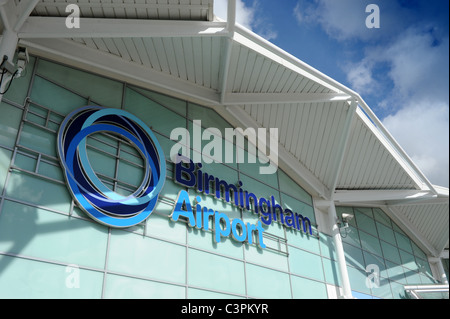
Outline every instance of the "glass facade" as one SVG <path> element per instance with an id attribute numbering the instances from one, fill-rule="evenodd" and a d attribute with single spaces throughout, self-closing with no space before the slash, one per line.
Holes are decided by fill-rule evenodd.
<path id="1" fill-rule="evenodd" d="M 234 163 L 204 163 L 202 170 L 230 183 L 242 182 L 245 189 L 265 198 L 273 196 L 278 204 L 311 219 L 313 235 L 285 227 L 276 222 L 264 227 L 264 248 L 227 238 L 216 244 L 213 232 L 192 228 L 182 221 L 174 222 L 169 218 L 179 191 L 185 189 L 192 200 L 198 195 L 207 207 L 227 214 L 229 218 L 236 218 L 255 224 L 260 216 L 215 198 L 174 183 L 174 165 L 168 157 L 175 142 L 169 138 L 173 129 L 183 127 L 192 133 L 194 120 L 201 120 L 203 128 L 214 127 L 221 131 L 224 146 L 224 129 L 232 126 L 211 109 L 45 60 L 32 57 L 25 76 L 16 80 L 1 102 L 0 131 L 0 298 L 331 298 L 330 291 L 340 285 L 335 251 L 331 237 L 317 230 L 312 197 L 281 170 L 271 175 L 260 175 L 257 165 Z M 98 105 L 126 110 L 138 117 L 152 129 L 164 151 L 167 164 L 167 177 L 154 212 L 145 222 L 127 229 L 112 229 L 94 222 L 77 207 L 67 189 L 56 151 L 56 134 L 62 120 L 70 111 L 85 105 Z M 350 232 L 343 239 L 352 288 L 357 297 L 404 298 L 403 284 L 433 282 L 425 254 L 379 209 L 338 207 L 338 215 L 350 209 L 355 216 L 350 225 Z M 138 187 L 142 177 L 143 159 L 134 146 L 111 134 L 98 133 L 89 136 L 87 150 L 91 166 L 105 185 L 119 194 L 130 194 Z M 380 286 L 368 289 L 366 282 L 368 265 L 378 265 Z M 191 152 L 201 152 L 191 144 Z"/>
<path id="2" fill-rule="evenodd" d="M 345 252 L 351 286 L 355 297 L 392 299 L 409 298 L 403 289 L 403 285 L 413 285 L 432 284 L 437 283 L 432 275 L 431 269 L 424 252 L 379 208 L 365 208 L 337 207 L 338 216 L 348 212 L 356 217 L 349 222 L 349 227 L 347 232 L 342 231 Z M 367 284 L 367 277 L 371 278 L 371 283 Z"/>

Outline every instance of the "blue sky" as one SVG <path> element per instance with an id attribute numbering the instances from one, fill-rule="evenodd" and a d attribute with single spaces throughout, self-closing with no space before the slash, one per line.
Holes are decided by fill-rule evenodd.
<path id="1" fill-rule="evenodd" d="M 237 22 L 245 26 L 301 60 L 359 93 L 391 133 L 433 184 L 449 187 L 449 4 L 447 0 L 237 0 Z M 376 4 L 380 10 L 380 28 L 367 28 L 365 22 L 368 14 L 365 7 L 370 4 Z M 215 0 L 215 14 L 226 20 L 226 0 Z"/>

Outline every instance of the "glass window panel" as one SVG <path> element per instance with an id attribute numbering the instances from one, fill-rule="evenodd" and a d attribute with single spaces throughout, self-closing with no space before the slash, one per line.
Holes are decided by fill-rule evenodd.
<path id="1" fill-rule="evenodd" d="M 158 104 L 135 91 L 127 88 L 124 106 L 125 110 L 130 112 L 136 116 L 145 123 L 153 130 L 155 130 L 164 135 L 169 136 L 171 135 L 171 131 L 175 128 L 186 128 L 186 119 L 174 112 Z"/>
<path id="2" fill-rule="evenodd" d="M 361 246 L 360 238 L 359 237 L 359 233 L 358 229 L 350 225 L 349 226 L 349 227 L 341 230 L 341 237 L 344 243 L 347 243 L 360 248 Z"/>
<path id="3" fill-rule="evenodd" d="M 156 132 L 154 132 L 155 135 L 160 145 L 163 150 L 166 161 L 171 161 L 167 163 L 167 168 L 170 170 L 174 170 L 174 165 L 170 158 L 170 153 L 173 146 L 174 144 L 175 146 L 175 141 L 173 141 L 166 137 Z"/>
<path id="4" fill-rule="evenodd" d="M 152 280 L 152 278 L 170 282 L 181 283 L 185 283 L 186 257 L 186 251 L 185 247 L 125 231 L 112 229 L 111 234 L 108 264 L 108 269 L 136 276 L 142 276 Z"/>
<path id="5" fill-rule="evenodd" d="M 190 247 L 194 247 L 224 255 L 242 259 L 243 257 L 243 243 L 235 240 L 231 237 L 221 237 L 220 243 L 216 243 L 215 239 L 215 235 L 214 231 L 210 230 L 206 231 L 202 229 L 193 228 L 189 227 L 188 232 L 188 242 Z"/>
<path id="6" fill-rule="evenodd" d="M 395 231 L 395 235 L 397 242 L 399 248 L 411 253 L 413 253 L 413 252 L 410 239 L 407 237 L 403 235 L 396 232 Z"/>
<path id="7" fill-rule="evenodd" d="M 421 279 L 422 284 L 437 284 L 438 282 L 433 278 L 431 274 L 425 274 L 421 273 L 419 274 Z M 448 292 L 447 295 L 448 297 Z"/>
<path id="8" fill-rule="evenodd" d="M 350 283 L 350 287 L 351 285 L 352 289 L 365 294 L 371 294 L 371 290 L 370 289 L 366 284 L 367 272 L 366 274 L 365 270 L 358 269 L 351 267 L 347 267 Z"/>
<path id="9" fill-rule="evenodd" d="M 430 265 L 427 260 L 424 260 L 420 258 L 416 257 L 415 259 L 416 263 L 417 264 L 420 271 L 426 275 L 431 276 L 432 276 L 432 272 L 430 266 Z"/>
<path id="10" fill-rule="evenodd" d="M 8 197 L 24 201 L 24 202 L 31 203 L 49 208 L 55 210 L 67 213 L 69 212 L 72 200 L 66 186 L 49 181 L 21 172 L 14 171 L 10 176 L 9 182 L 7 186 L 6 191 Z"/>
<path id="11" fill-rule="evenodd" d="M 343 244 L 344 248 L 345 256 L 347 265 L 360 269 L 365 269 L 365 264 L 362 251 L 359 249 L 355 247 L 345 243 Z"/>
<path id="12" fill-rule="evenodd" d="M 223 137 L 225 132 L 225 128 L 232 128 L 232 126 L 217 113 L 213 110 L 209 108 L 198 105 L 189 102 L 188 109 L 188 115 L 189 119 L 194 120 L 201 120 L 201 124 L 203 128 L 208 128 L 212 127 L 217 128 L 221 131 Z"/>
<path id="13" fill-rule="evenodd" d="M 334 245 L 334 241 L 332 237 L 322 233 L 319 234 L 320 240 L 319 239 L 320 247 L 320 251 L 322 256 L 330 259 L 337 260 L 335 247 Z"/>
<path id="14" fill-rule="evenodd" d="M 396 241 L 395 238 L 394 233 L 391 228 L 388 227 L 381 223 L 377 222 L 376 223 L 376 224 L 380 239 L 381 239 L 393 245 L 396 245 Z"/>
<path id="15" fill-rule="evenodd" d="M 401 264 L 401 261 L 399 252 L 397 248 L 397 247 L 391 245 L 383 241 L 381 241 L 381 245 L 383 253 L 384 258 L 389 260 L 398 264 Z"/>
<path id="16" fill-rule="evenodd" d="M 245 248 L 245 257 L 247 261 L 255 263 L 288 272 L 288 259 L 286 255 L 277 251 L 273 251 L 268 249 L 262 249 L 252 246 L 247 245 Z M 265 240 L 266 247 L 270 247 L 271 245 L 270 241 Z"/>
<path id="17" fill-rule="evenodd" d="M 159 104 L 178 113 L 184 117 L 186 116 L 186 101 L 178 99 L 162 94 L 147 90 L 138 87 L 132 86 L 129 87 L 136 91 L 154 101 Z"/>
<path id="18" fill-rule="evenodd" d="M 59 165 L 55 165 L 42 161 L 40 161 L 38 173 L 60 181 L 64 181 L 64 178 L 63 173 Z"/>
<path id="19" fill-rule="evenodd" d="M 16 155 L 14 161 L 14 166 L 31 172 L 34 172 L 36 168 L 37 160 L 36 155 L 26 155 L 22 153 L 16 153 Z"/>
<path id="20" fill-rule="evenodd" d="M 166 178 L 165 182 L 164 180 L 164 185 L 159 195 L 161 197 L 159 198 L 165 197 L 167 198 L 175 201 L 177 197 L 180 190 L 184 189 L 186 189 L 169 178 Z"/>
<path id="21" fill-rule="evenodd" d="M 199 289 L 192 288 L 188 288 L 188 298 L 191 299 L 244 299 L 244 297 L 240 297 L 235 295 L 226 294 Z"/>
<path id="22" fill-rule="evenodd" d="M 285 173 L 281 170 L 278 170 L 279 180 L 280 186 L 280 190 L 285 193 L 312 206 L 312 197 L 301 187 Z"/>
<path id="23" fill-rule="evenodd" d="M 181 299 L 185 298 L 185 287 L 167 284 L 134 278 L 109 274 L 106 276 L 106 286 L 104 297 L 108 299 Z"/>
<path id="24" fill-rule="evenodd" d="M 402 265 L 407 268 L 415 271 L 419 271 L 419 267 L 414 256 L 402 250 L 399 250 L 400 255 L 401 259 Z"/>
<path id="25" fill-rule="evenodd" d="M 396 282 L 390 281 L 391 289 L 393 296 L 394 299 L 409 299 L 409 297 L 404 288 L 404 284 L 403 284 Z"/>
<path id="26" fill-rule="evenodd" d="M 406 235 L 403 231 L 397 224 L 393 223 L 393 230 L 398 233 L 403 235 L 406 236 Z"/>
<path id="27" fill-rule="evenodd" d="M 247 285 L 248 295 L 251 297 L 273 299 L 286 299 L 291 297 L 289 278 L 288 274 L 250 264 L 247 264 L 246 269 L 247 279 Z"/>
<path id="28" fill-rule="evenodd" d="M 305 217 L 309 218 L 312 223 L 315 224 L 315 216 L 313 207 L 290 196 L 286 195 L 282 193 L 281 195 L 282 197 L 283 207 L 284 209 L 288 208 L 293 212 L 299 214 L 300 214 Z"/>
<path id="29" fill-rule="evenodd" d="M 307 234 L 303 232 L 303 225 L 301 232 L 296 229 L 286 228 L 286 237 L 289 244 L 318 254 L 320 253 L 319 241 L 317 237 L 309 235 L 309 230 Z"/>
<path id="30" fill-rule="evenodd" d="M 327 292 L 326 285 L 323 283 L 295 276 L 291 276 L 292 287 L 293 293 L 293 299 L 327 299 Z"/>
<path id="31" fill-rule="evenodd" d="M 0 147 L 0 194 L 4 193 L 3 192 L 4 186 L 8 172 L 12 155 L 12 152 L 7 150 Z"/>
<path id="32" fill-rule="evenodd" d="M 239 167 L 240 171 L 274 188 L 278 188 L 278 180 L 277 173 L 269 174 L 260 174 L 260 168 L 268 166 L 269 164 L 265 159 L 264 161 L 265 156 L 261 157 L 261 154 L 257 153 L 258 154 L 253 156 L 256 158 L 256 162 L 254 163 L 249 162 L 248 152 L 244 150 L 244 159 L 240 159 Z"/>
<path id="33" fill-rule="evenodd" d="M 411 242 L 412 247 L 414 255 L 420 258 L 425 260 L 426 258 L 427 260 L 427 257 L 425 253 L 413 242 Z"/>
<path id="34" fill-rule="evenodd" d="M 35 76 L 33 83 L 33 87 L 31 95 L 31 100 L 34 102 L 44 106 L 56 112 L 63 114 L 68 114 L 72 110 L 87 104 L 87 100 L 85 98 L 75 94 L 69 91 L 38 76 Z"/>
<path id="35" fill-rule="evenodd" d="M 340 282 L 340 278 L 338 266 L 337 262 L 333 260 L 331 260 L 327 258 L 322 258 L 323 267 L 325 275 L 325 279 L 327 283 L 337 286 L 341 286 Z"/>
<path id="36" fill-rule="evenodd" d="M 361 213 L 367 216 L 368 217 L 373 219 L 373 215 L 372 210 L 371 208 L 363 207 L 357 207 L 359 208 L 354 208 L 354 210 L 357 214 L 358 216 Z"/>
<path id="37" fill-rule="evenodd" d="M 407 283 L 405 277 L 403 269 L 403 267 L 399 265 L 386 260 L 385 262 L 386 264 L 386 270 L 387 276 L 386 275 L 386 274 L 382 272 L 382 277 L 387 277 L 390 279 L 402 284 L 406 284 Z"/>
<path id="38" fill-rule="evenodd" d="M 193 249 L 189 249 L 188 268 L 188 285 L 220 291 L 224 293 L 229 292 L 227 293 L 245 294 L 244 262 L 243 262 L 212 254 Z"/>
<path id="39" fill-rule="evenodd" d="M 381 223 L 390 228 L 392 228 L 392 224 L 390 219 L 381 209 L 377 208 L 373 208 L 373 211 L 375 220 Z"/>
<path id="40" fill-rule="evenodd" d="M 95 173 L 99 175 L 104 175 L 112 179 L 115 177 L 116 169 L 116 159 L 107 154 L 104 153 L 95 149 L 87 148 L 87 154 L 89 163 Z"/>
<path id="41" fill-rule="evenodd" d="M 365 269 L 376 269 L 375 267 L 378 267 L 381 276 L 387 277 L 385 262 L 383 258 L 374 254 L 368 253 L 370 252 L 363 251 L 363 254 L 365 262 Z M 373 270 L 369 271 L 373 272 Z"/>
<path id="42" fill-rule="evenodd" d="M 307 252 L 303 250 L 290 247 L 289 250 L 289 259 L 290 271 L 296 274 L 306 277 L 323 281 L 324 279 L 324 275 L 321 257 L 317 255 Z"/>
<path id="43" fill-rule="evenodd" d="M 379 286 L 372 286 L 371 290 L 373 295 L 379 298 L 388 299 L 392 299 L 393 297 L 391 289 L 390 281 L 387 279 L 383 278 L 379 278 Z"/>
<path id="44" fill-rule="evenodd" d="M 0 105 L 0 114 L 1 112 L 0 121 L 0 145 L 12 148 L 15 144 L 16 139 L 20 124 L 22 116 L 22 110 L 18 108 L 12 106 L 6 103 L 2 102 Z"/>
<path id="45" fill-rule="evenodd" d="M 186 225 L 181 222 L 174 222 L 168 217 L 172 212 L 173 206 L 159 201 L 154 210 L 146 222 L 146 234 L 149 236 L 153 236 L 164 239 L 185 244 L 186 242 Z"/>
<path id="46" fill-rule="evenodd" d="M 28 121 L 45 127 L 46 122 L 45 115 L 44 116 L 44 117 L 39 116 L 29 111 L 28 111 L 26 116 L 26 120 Z"/>
<path id="47" fill-rule="evenodd" d="M 135 190 L 140 186 L 143 181 L 145 172 L 144 168 L 133 165 L 125 161 L 119 161 L 118 170 L 118 181 L 126 183 L 132 185 L 127 187 L 132 187 L 134 191 Z"/>
<path id="48" fill-rule="evenodd" d="M 377 231 L 376 229 L 374 220 L 366 215 L 365 213 L 361 213 L 361 211 L 356 209 L 354 210 L 355 214 L 355 217 L 357 225 L 358 228 L 370 234 L 378 237 Z"/>
<path id="49" fill-rule="evenodd" d="M 360 235 L 361 245 L 362 249 L 368 251 L 368 252 L 376 254 L 380 256 L 383 256 L 381 248 L 379 239 L 366 233 L 360 230 L 359 235 Z"/>
<path id="50" fill-rule="evenodd" d="M 408 269 L 407 268 L 403 268 L 407 284 L 409 285 L 418 284 L 422 284 L 421 278 L 419 273 L 416 272 Z"/>
<path id="51" fill-rule="evenodd" d="M 25 124 L 21 132 L 20 136 L 19 145 L 26 147 L 41 153 L 56 157 L 56 135 L 50 132 L 34 126 L 30 124 Z"/>
<path id="52" fill-rule="evenodd" d="M 89 96 L 94 101 L 106 107 L 113 107 L 120 108 L 122 100 L 123 84 L 119 82 L 83 71 L 44 60 L 40 59 L 38 64 L 37 71 L 38 74 L 44 76 L 61 85 L 71 89 L 75 92 L 81 93 L 85 96 Z"/>
<path id="53" fill-rule="evenodd" d="M 101 225 L 76 218 L 70 218 L 64 215 L 51 212 L 38 208 L 9 201 L 5 201 L 0 216 L 0 249 L 5 252 L 30 256 L 84 266 L 102 268 L 105 262 L 107 235 L 107 229 Z"/>
<path id="54" fill-rule="evenodd" d="M 0 298 L 5 299 L 61 299 L 65 298 L 70 299 L 86 299 L 101 298 L 102 285 L 103 281 L 103 273 L 84 269 L 64 266 L 43 262 L 30 260 L 2 255 L 0 255 L 0 288 Z M 78 276 L 76 278 L 69 276 Z M 77 284 L 79 288 L 75 288 Z"/>

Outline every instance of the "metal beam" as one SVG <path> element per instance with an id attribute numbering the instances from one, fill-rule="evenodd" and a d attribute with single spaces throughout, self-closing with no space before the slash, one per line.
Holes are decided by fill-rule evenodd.
<path id="1" fill-rule="evenodd" d="M 228 77 L 230 65 L 232 49 L 233 45 L 233 40 L 236 22 L 236 0 L 228 0 L 227 15 L 227 23 L 226 27 L 228 32 L 228 36 L 226 40 L 226 49 L 223 62 L 223 66 L 222 71 L 223 69 L 221 80 L 221 84 L 220 101 L 222 105 L 224 105 L 225 99 L 225 94 L 227 93 L 228 81 Z"/>
<path id="2" fill-rule="evenodd" d="M 19 31 L 22 26 L 27 19 L 28 19 L 31 13 L 36 6 L 37 4 L 40 0 L 30 0 L 28 1 L 20 1 L 18 5 L 16 10 L 17 14 L 17 19 L 14 26 L 14 30 L 15 32 Z"/>
<path id="3" fill-rule="evenodd" d="M 318 103 L 325 102 L 344 101 L 348 100 L 352 97 L 350 95 L 338 93 L 225 93 L 223 104 L 228 105 L 259 105 L 283 103 L 294 103 L 298 104 L 305 103 Z"/>
<path id="4" fill-rule="evenodd" d="M 127 61 L 117 56 L 94 49 L 70 40 L 60 39 L 40 39 L 38 40 L 21 40 L 21 43 L 25 45 L 29 48 L 30 52 L 65 63 L 72 66 L 97 72 L 103 75 L 120 79 L 136 85 L 145 86 L 150 85 L 168 92 L 175 92 L 180 94 L 184 97 L 192 98 L 203 103 L 217 105 L 219 102 L 219 96 L 217 91 L 197 85 L 162 72 L 157 71 L 139 64 Z"/>
<path id="5" fill-rule="evenodd" d="M 330 197 L 334 199 L 333 196 L 337 185 L 346 151 L 351 129 L 351 125 L 356 113 L 357 107 L 357 103 L 353 98 L 349 106 L 341 137 L 337 149 L 337 153 L 335 157 L 335 160 L 331 169 L 332 176 L 331 177 L 331 184 L 327 186 L 329 186 L 331 192 Z"/>
<path id="6" fill-rule="evenodd" d="M 227 36 L 226 22 L 163 20 L 125 19 L 89 18 L 83 18 L 80 22 L 80 28 L 67 28 L 65 23 L 67 18 L 61 17 L 33 17 L 27 19 L 18 33 L 19 37 L 23 39 L 38 38 L 93 38 L 160 37 L 185 37 L 216 36 Z"/>
<path id="7" fill-rule="evenodd" d="M 348 190 L 342 191 L 340 190 L 335 192 L 334 197 L 333 197 L 335 201 L 343 204 L 346 203 L 371 202 L 376 202 L 399 201 L 401 200 L 406 202 L 411 201 L 415 201 L 420 199 L 425 200 L 436 199 L 436 196 L 431 193 L 427 191 L 417 190 Z"/>

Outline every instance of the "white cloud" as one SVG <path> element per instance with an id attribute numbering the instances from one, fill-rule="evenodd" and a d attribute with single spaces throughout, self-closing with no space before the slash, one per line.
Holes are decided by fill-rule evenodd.
<path id="1" fill-rule="evenodd" d="M 433 184 L 449 187 L 449 95 L 448 52 L 449 38 L 445 38 L 438 44 L 430 32 L 421 31 L 416 28 L 412 28 L 399 36 L 399 40 L 384 50 L 384 54 L 379 54 L 377 58 L 380 61 L 387 61 L 390 65 L 389 78 L 394 82 L 394 90 L 380 104 L 393 108 L 393 113 L 384 119 L 382 122 Z"/>
<path id="2" fill-rule="evenodd" d="M 294 9 L 294 15 L 300 25 L 304 26 L 310 24 L 319 24 L 326 33 L 331 37 L 340 41 L 359 39 L 373 41 L 387 36 L 401 30 L 408 19 L 409 12 L 406 8 L 402 8 L 402 19 L 398 19 L 396 15 L 399 11 L 400 6 L 397 1 L 387 0 L 379 0 L 375 2 L 372 0 L 315 0 L 311 2 L 310 0 L 298 0 L 296 7 Z M 370 29 L 366 27 L 366 18 L 371 14 L 366 12 L 366 6 L 374 3 L 378 4 L 380 9 L 380 28 L 374 28 Z"/>
<path id="3" fill-rule="evenodd" d="M 361 95 L 373 93 L 373 92 L 377 86 L 377 82 L 373 77 L 372 67 L 373 69 L 373 62 L 369 59 L 365 59 L 359 63 L 349 63 L 344 66 L 347 71 L 347 79 L 352 85 L 352 89 L 356 91 Z"/>
<path id="4" fill-rule="evenodd" d="M 449 187 L 449 68 L 449 39 L 436 37 L 433 28 L 427 25 L 411 27 L 400 33 L 392 40 L 366 48 L 364 57 L 360 62 L 351 64 L 347 63 L 345 68 L 350 86 L 363 96 L 367 94 L 377 94 L 382 100 L 376 105 L 371 105 L 390 114 L 381 120 L 401 146 L 432 183 L 445 187 Z M 387 87 L 386 82 L 393 86 L 392 90 L 381 89 Z M 378 72 L 376 79 L 374 72 Z M 380 70 L 386 71 L 381 74 Z"/>
<path id="5" fill-rule="evenodd" d="M 416 164 L 433 184 L 448 187 L 449 183 L 449 108 L 448 103 L 427 102 L 427 101 L 416 102 L 412 101 L 409 105 L 403 108 L 396 113 L 387 117 L 383 120 L 383 124 L 410 156 Z"/>

